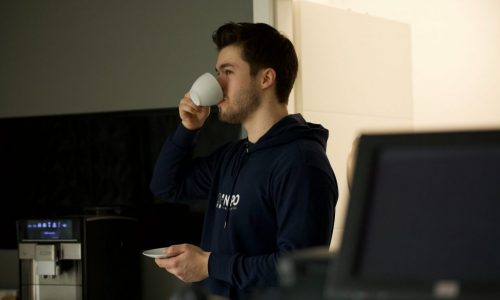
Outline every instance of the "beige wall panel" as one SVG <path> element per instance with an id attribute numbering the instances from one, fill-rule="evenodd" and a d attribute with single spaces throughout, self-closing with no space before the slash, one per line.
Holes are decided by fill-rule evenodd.
<path id="1" fill-rule="evenodd" d="M 340 248 L 344 231 L 343 229 L 334 229 L 330 246 L 330 250 L 334 252 L 337 252 Z"/>
<path id="2" fill-rule="evenodd" d="M 351 150 L 353 142 L 358 135 L 362 133 L 396 132 L 401 131 L 412 131 L 412 122 L 411 118 L 405 119 L 386 118 L 354 115 L 348 115 L 329 113 L 322 113 L 305 111 L 303 114 L 307 121 L 321 124 L 328 129 L 330 134 L 327 146 L 327 154 L 331 163 L 337 178 L 339 186 L 339 200 L 337 204 L 336 211 L 335 229 L 343 229 L 345 220 L 349 192 L 347 182 L 347 167 L 348 157 Z"/>
<path id="3" fill-rule="evenodd" d="M 301 67 L 301 92 L 303 111 L 321 111 L 404 118 L 410 117 L 413 111 L 412 100 L 410 27 L 405 24 L 309 2 L 299 2 L 298 41 L 300 45 Z"/>
<path id="4" fill-rule="evenodd" d="M 467 1 L 445 0 L 433 1 L 431 6 L 425 1 L 373 0 L 307 0 L 329 7 L 334 7 L 362 14 L 399 21 L 410 25 L 412 34 L 414 124 L 415 128 L 429 130 L 500 127 L 500 69 L 500 0 L 481 0 Z"/>

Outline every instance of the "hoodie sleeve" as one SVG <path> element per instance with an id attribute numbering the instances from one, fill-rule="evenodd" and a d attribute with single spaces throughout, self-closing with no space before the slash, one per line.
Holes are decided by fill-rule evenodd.
<path id="1" fill-rule="evenodd" d="M 330 244 L 334 225 L 335 209 L 338 197 L 338 189 L 336 179 L 327 160 L 320 164 L 297 166 L 292 167 L 290 171 L 279 176 L 274 188 L 276 203 L 277 220 L 279 229 L 278 236 L 278 248 L 283 249 L 290 250 L 322 245 L 326 246 Z"/>
<path id="2" fill-rule="evenodd" d="M 331 239 L 334 222 L 335 206 L 338 196 L 337 183 L 328 162 L 328 167 L 322 167 L 311 165 L 302 165 L 281 169 L 272 183 L 272 195 L 274 199 L 278 232 L 275 252 L 257 256 L 248 256 L 240 254 L 227 255 L 218 253 L 212 253 L 209 260 L 209 273 L 212 278 L 225 281 L 238 288 L 244 290 L 251 287 L 266 286 L 275 286 L 279 283 L 276 267 L 280 256 L 298 249 L 319 246 L 329 246 Z"/>
<path id="3" fill-rule="evenodd" d="M 193 151 L 198 135 L 199 130 L 188 130 L 180 123 L 176 130 L 166 141 L 163 146 L 157 159 L 150 184 L 150 188 L 153 194 L 159 198 L 173 202 L 206 198 L 209 190 L 212 178 L 212 164 L 209 159 L 191 159 Z"/>
<path id="4" fill-rule="evenodd" d="M 224 254 L 211 252 L 209 259 L 208 268 L 209 276 L 214 279 L 220 280 L 226 282 L 240 290 L 249 291 L 251 288 L 260 287 L 278 286 L 278 278 L 276 268 L 279 256 L 279 252 L 266 255 L 256 256 L 248 256 L 240 254 Z"/>

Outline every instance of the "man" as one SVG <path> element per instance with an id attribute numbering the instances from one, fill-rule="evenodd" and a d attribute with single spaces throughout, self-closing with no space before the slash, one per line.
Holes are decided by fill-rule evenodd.
<path id="1" fill-rule="evenodd" d="M 188 244 L 167 246 L 165 253 L 169 258 L 155 260 L 157 264 L 185 282 L 203 281 L 211 293 L 232 299 L 243 299 L 255 288 L 277 286 L 277 261 L 281 255 L 298 249 L 329 244 L 334 224 L 334 211 L 338 195 L 337 182 L 325 152 L 328 131 L 321 126 L 305 122 L 301 115 L 288 115 L 287 106 L 288 98 L 297 74 L 298 62 L 292 42 L 267 24 L 229 23 L 220 27 L 212 36 L 218 50 L 216 72 L 225 97 L 218 103 L 220 121 L 231 123 L 240 123 L 246 130 L 249 137 L 223 146 L 208 157 L 192 159 L 191 154 L 198 132 L 209 115 L 210 107 L 196 107 L 187 93 L 180 102 L 179 113 L 182 121 L 174 134 L 168 138 L 157 161 L 151 184 L 153 194 L 171 201 L 180 201 L 184 199 L 203 198 L 209 202 L 200 247 Z"/>

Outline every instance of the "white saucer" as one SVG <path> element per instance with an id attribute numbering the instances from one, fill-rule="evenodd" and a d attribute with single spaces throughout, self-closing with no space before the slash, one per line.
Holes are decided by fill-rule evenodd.
<path id="1" fill-rule="evenodd" d="M 152 249 L 144 251 L 142 254 L 149 257 L 154 258 L 165 258 L 167 257 L 163 250 L 166 248 L 155 248 L 157 249 Z"/>

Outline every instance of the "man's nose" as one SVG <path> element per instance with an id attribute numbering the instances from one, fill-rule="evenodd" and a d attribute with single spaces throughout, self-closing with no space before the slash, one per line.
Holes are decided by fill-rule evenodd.
<path id="1" fill-rule="evenodd" d="M 226 83 L 224 79 L 223 80 L 222 76 L 218 75 L 220 76 L 217 76 L 217 80 L 223 91 L 225 91 Z"/>

